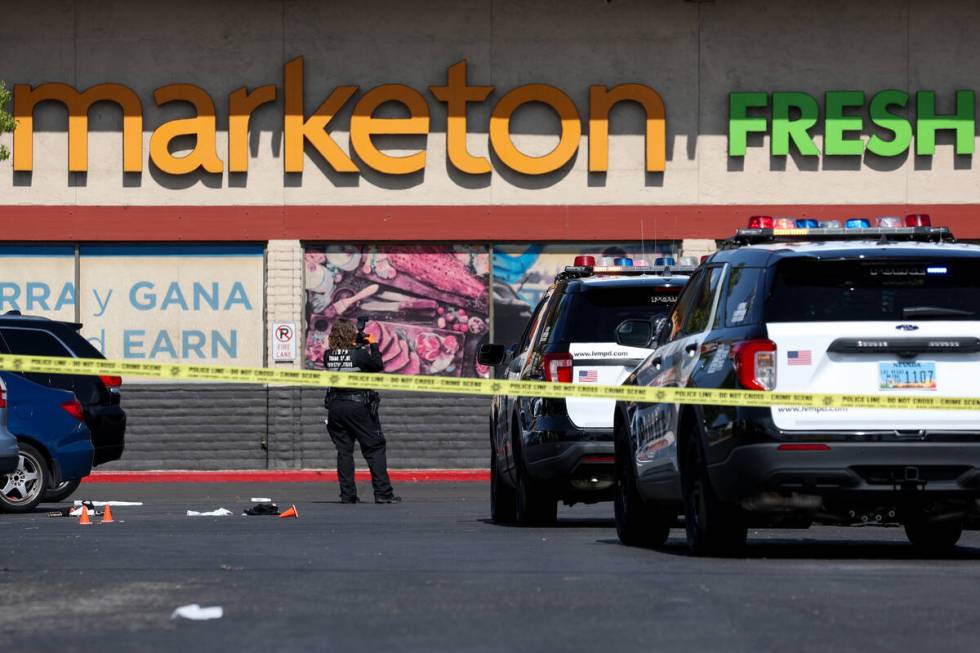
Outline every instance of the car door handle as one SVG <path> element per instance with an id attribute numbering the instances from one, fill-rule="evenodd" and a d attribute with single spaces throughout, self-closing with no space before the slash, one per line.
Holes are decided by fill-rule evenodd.
<path id="1" fill-rule="evenodd" d="M 692 343 L 685 346 L 685 351 L 688 355 L 692 356 L 699 351 L 699 345 L 696 343 Z"/>
<path id="2" fill-rule="evenodd" d="M 662 357 L 657 357 L 651 360 L 651 362 L 653 366 L 659 369 L 662 365 L 663 361 Z"/>

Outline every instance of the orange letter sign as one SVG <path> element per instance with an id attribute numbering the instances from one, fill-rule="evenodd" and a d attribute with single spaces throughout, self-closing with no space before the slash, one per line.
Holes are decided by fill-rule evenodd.
<path id="1" fill-rule="evenodd" d="M 424 98 L 419 92 L 407 86 L 396 84 L 387 84 L 375 88 L 366 93 L 356 105 L 351 120 L 351 145 L 363 162 L 371 168 L 384 174 L 410 174 L 424 169 L 426 158 L 425 150 L 408 155 L 397 157 L 383 153 L 377 149 L 372 140 L 372 135 L 421 135 L 428 134 L 429 124 L 429 110 Z M 406 118 L 376 118 L 372 117 L 377 108 L 388 102 L 399 102 L 408 108 L 410 116 Z"/>
<path id="2" fill-rule="evenodd" d="M 581 132 L 581 124 L 575 104 L 570 97 L 555 87 L 539 84 L 531 84 L 516 88 L 504 96 L 495 107 L 490 120 L 490 141 L 501 162 L 517 172 L 532 175 L 539 175 L 549 173 L 559 169 L 573 157 L 578 149 Z M 559 143 L 551 152 L 539 157 L 529 156 L 519 151 L 513 144 L 510 133 L 510 118 L 516 109 L 529 102 L 540 102 L 548 105 L 557 113 L 561 121 L 561 131 Z"/>
<path id="3" fill-rule="evenodd" d="M 661 172 L 665 170 L 665 146 L 666 136 L 664 103 L 659 94 L 649 87 L 638 84 L 621 84 L 611 90 L 604 86 L 595 85 L 590 87 L 589 154 L 589 172 L 606 172 L 608 168 L 608 114 L 613 105 L 628 100 L 637 102 L 644 108 L 646 115 L 646 171 L 651 172 Z"/>
<path id="4" fill-rule="evenodd" d="M 222 173 L 223 164 L 217 153 L 216 144 L 216 121 L 214 104 L 210 97 L 203 89 L 191 84 L 174 84 L 159 88 L 153 93 L 158 106 L 177 101 L 184 101 L 193 105 L 197 116 L 193 118 L 171 120 L 158 127 L 151 136 L 150 145 L 150 157 L 154 164 L 163 172 L 175 175 L 187 174 L 201 168 L 210 173 Z M 170 153 L 169 145 L 172 140 L 184 135 L 192 135 L 196 137 L 194 148 L 189 154 L 177 157 Z"/>
<path id="5" fill-rule="evenodd" d="M 142 172 L 142 112 L 140 100 L 130 88 L 116 84 L 102 84 L 94 86 L 82 93 L 65 84 L 57 83 L 46 83 L 32 90 L 29 85 L 17 84 L 14 90 L 14 114 L 18 124 L 14 134 L 14 150 L 13 165 L 15 171 L 31 171 L 33 167 L 33 115 L 36 104 L 46 101 L 59 101 L 68 108 L 68 126 L 69 172 L 84 172 L 88 171 L 88 111 L 94 103 L 104 101 L 118 104 L 123 112 L 123 170 L 127 172 Z"/>
<path id="6" fill-rule="evenodd" d="M 447 152 L 450 162 L 462 172 L 470 174 L 483 174 L 491 172 L 490 161 L 484 157 L 476 157 L 470 154 L 467 147 L 467 102 L 483 102 L 495 88 L 491 86 L 466 86 L 467 63 L 464 59 L 448 69 L 447 85 L 442 87 L 430 86 L 430 91 L 438 100 L 447 104 Z"/>
<path id="7" fill-rule="evenodd" d="M 229 172 L 248 172 L 248 147 L 249 125 L 251 115 L 260 105 L 275 101 L 277 94 L 277 87 L 272 84 L 255 89 L 252 93 L 248 93 L 247 88 L 243 87 L 232 93 L 229 98 L 229 126 L 228 130 L 229 166 Z"/>
<path id="8" fill-rule="evenodd" d="M 357 167 L 325 130 L 328 123 L 357 90 L 357 86 L 338 86 L 317 109 L 309 119 L 304 121 L 304 57 L 297 57 L 286 64 L 284 69 L 285 85 L 284 144 L 285 149 L 284 170 L 288 173 L 302 173 L 304 166 L 304 144 L 307 139 L 334 169 L 340 172 L 359 172 Z"/>

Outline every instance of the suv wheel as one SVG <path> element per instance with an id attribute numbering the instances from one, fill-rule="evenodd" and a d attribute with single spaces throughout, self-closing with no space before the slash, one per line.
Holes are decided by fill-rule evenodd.
<path id="1" fill-rule="evenodd" d="M 628 546 L 654 547 L 663 545 L 669 536 L 670 518 L 657 508 L 645 502 L 638 493 L 635 468 L 630 456 L 620 449 L 616 455 L 614 509 L 617 534 L 621 542 Z"/>
<path id="2" fill-rule="evenodd" d="M 905 522 L 905 530 L 907 537 L 912 544 L 925 552 L 934 553 L 941 553 L 946 552 L 955 547 L 963 532 L 963 522 L 959 520 L 950 520 L 935 522 L 930 522 L 923 518 L 911 518 Z"/>
<path id="3" fill-rule="evenodd" d="M 73 494 L 78 488 L 80 484 L 80 479 L 76 479 L 63 482 L 57 486 L 49 489 L 43 494 L 43 502 L 61 502 Z"/>
<path id="4" fill-rule="evenodd" d="M 32 511 L 41 501 L 49 481 L 49 474 L 45 460 L 38 450 L 30 445 L 19 442 L 19 464 L 17 469 L 9 474 L 0 476 L 0 510 L 12 513 L 22 513 Z"/>
<path id="5" fill-rule="evenodd" d="M 522 526 L 551 526 L 557 521 L 557 501 L 547 489 L 530 478 L 524 465 L 522 451 L 515 449 L 517 477 L 516 500 L 516 521 Z"/>
<path id="6" fill-rule="evenodd" d="M 730 555 L 736 553 L 744 547 L 747 535 L 747 527 L 740 508 L 723 502 L 717 497 L 711 485 L 707 470 L 707 464 L 697 434 L 687 437 L 687 452 L 682 472 L 682 487 L 684 499 L 687 542 L 691 553 L 697 556 L 716 555 Z"/>
<path id="7" fill-rule="evenodd" d="M 517 500 L 515 490 L 500 477 L 496 448 L 491 444 L 491 485 L 490 490 L 491 516 L 492 522 L 505 524 L 512 523 L 516 520 Z"/>

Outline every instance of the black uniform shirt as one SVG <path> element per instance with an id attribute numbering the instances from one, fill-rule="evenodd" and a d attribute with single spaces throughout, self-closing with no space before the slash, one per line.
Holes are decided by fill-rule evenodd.
<path id="1" fill-rule="evenodd" d="M 383 362 L 377 343 L 369 346 L 363 346 L 352 349 L 328 349 L 324 355 L 324 370 L 334 372 L 366 372 L 371 373 L 383 371 Z"/>

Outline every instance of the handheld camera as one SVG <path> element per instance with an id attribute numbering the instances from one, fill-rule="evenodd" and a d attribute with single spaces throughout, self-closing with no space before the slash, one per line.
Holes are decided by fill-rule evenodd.
<path id="1" fill-rule="evenodd" d="M 358 346 L 362 346 L 368 344 L 368 336 L 365 331 L 368 319 L 368 318 L 364 316 L 357 317 L 356 324 L 357 332 L 355 341 Z"/>

